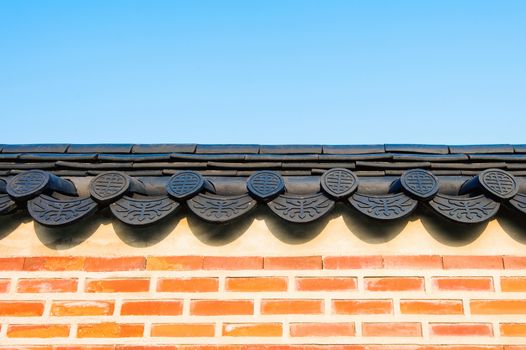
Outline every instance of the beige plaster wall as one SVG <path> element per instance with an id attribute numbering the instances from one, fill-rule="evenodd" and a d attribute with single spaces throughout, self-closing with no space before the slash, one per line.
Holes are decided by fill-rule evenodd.
<path id="1" fill-rule="evenodd" d="M 483 224 L 471 226 L 448 223 L 431 215 L 421 213 L 405 220 L 384 223 L 367 219 L 359 215 L 349 215 L 347 210 L 335 210 L 332 216 L 307 225 L 291 225 L 267 213 L 256 213 L 235 223 L 222 225 L 208 224 L 194 217 L 175 216 L 162 223 L 147 228 L 134 228 L 120 223 L 108 213 L 100 213 L 84 222 L 65 229 L 50 229 L 37 224 L 27 216 L 9 216 L 0 218 L 0 251 L 3 256 L 56 255 L 120 256 L 127 255 L 256 255 L 273 256 L 314 255 L 437 254 L 524 255 L 526 251 L 526 222 L 520 217 L 506 215 Z"/>

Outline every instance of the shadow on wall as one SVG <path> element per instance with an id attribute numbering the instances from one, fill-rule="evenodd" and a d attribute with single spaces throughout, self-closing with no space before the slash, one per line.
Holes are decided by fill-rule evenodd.
<path id="1" fill-rule="evenodd" d="M 247 232 L 255 219 L 264 220 L 271 234 L 284 243 L 295 245 L 307 243 L 318 236 L 324 229 L 330 220 L 341 217 L 350 232 L 363 241 L 370 244 L 382 244 L 390 241 L 400 234 L 410 221 L 420 220 L 428 233 L 442 244 L 453 247 L 459 247 L 469 244 L 478 238 L 487 227 L 487 223 L 466 225 L 450 222 L 438 216 L 423 206 L 419 206 L 409 218 L 391 221 L 374 220 L 356 212 L 353 208 L 338 202 L 335 208 L 324 218 L 308 224 L 296 224 L 284 221 L 272 213 L 267 206 L 259 206 L 250 213 L 230 223 L 222 224 L 207 223 L 185 210 L 164 219 L 151 226 L 140 227 L 127 225 L 113 218 L 109 209 L 103 209 L 94 215 L 67 227 L 54 228 L 46 227 L 34 222 L 35 231 L 39 240 L 50 249 L 65 250 L 78 245 L 85 241 L 102 225 L 112 225 L 117 236 L 126 244 L 133 247 L 147 247 L 157 244 L 173 232 L 183 217 L 186 216 L 189 228 L 198 240 L 207 245 L 214 246 L 222 246 L 234 241 Z M 498 223 L 514 240 L 522 244 L 526 244 L 526 226 L 522 217 L 510 210 L 501 210 L 497 218 Z M 18 212 L 11 215 L 0 217 L 0 240 L 6 237 L 23 223 L 32 221 L 27 213 Z"/>

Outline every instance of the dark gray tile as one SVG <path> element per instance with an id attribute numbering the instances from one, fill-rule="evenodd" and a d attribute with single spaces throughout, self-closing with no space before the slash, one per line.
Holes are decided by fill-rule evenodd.
<path id="1" fill-rule="evenodd" d="M 259 145 L 236 145 L 232 144 L 218 145 L 209 144 L 207 145 L 197 145 L 195 152 L 199 154 L 213 154 L 222 153 L 226 154 L 233 153 L 259 153 Z"/>
<path id="2" fill-rule="evenodd" d="M 463 145 L 449 146 L 450 153 L 464 153 L 468 154 L 479 153 L 514 153 L 514 149 L 512 145 L 503 144 L 499 145 Z"/>
<path id="3" fill-rule="evenodd" d="M 68 153 L 130 153 L 133 145 L 131 144 L 71 144 L 67 150 Z"/>
<path id="4" fill-rule="evenodd" d="M 359 154 L 380 153 L 385 152 L 385 148 L 383 144 L 376 145 L 322 145 L 323 150 L 323 154 Z"/>
<path id="5" fill-rule="evenodd" d="M 322 145 L 261 145 L 259 153 L 264 154 L 318 154 L 322 153 Z"/>
<path id="6" fill-rule="evenodd" d="M 67 148 L 68 148 L 69 144 L 23 144 L 19 145 L 3 145 L 2 153 L 62 153 L 66 152 Z"/>
<path id="7" fill-rule="evenodd" d="M 432 145 L 410 144 L 385 144 L 385 151 L 388 152 L 412 153 L 419 153 L 440 154 L 445 154 L 449 153 L 449 148 L 445 145 Z"/>
<path id="8" fill-rule="evenodd" d="M 153 153 L 194 153 L 196 149 L 196 144 L 137 144 L 132 147 L 132 153 L 146 154 Z"/>

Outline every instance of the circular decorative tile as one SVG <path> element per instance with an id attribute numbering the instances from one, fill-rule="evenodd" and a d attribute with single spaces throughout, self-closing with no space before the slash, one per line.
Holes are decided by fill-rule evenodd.
<path id="1" fill-rule="evenodd" d="M 321 186 L 324 191 L 330 196 L 336 199 L 344 198 L 350 196 L 356 189 L 358 185 L 358 179 L 350 170 L 342 168 L 335 168 L 327 171 L 322 175 L 321 180 Z"/>
<path id="2" fill-rule="evenodd" d="M 49 183 L 50 176 L 47 172 L 39 170 L 31 170 L 17 175 L 9 182 L 6 189 L 8 194 L 12 197 L 19 200 L 30 198 L 35 196 L 41 193 Z"/>
<path id="3" fill-rule="evenodd" d="M 408 194 L 413 196 L 419 199 L 428 199 L 434 196 L 438 192 L 439 188 L 439 184 L 437 178 L 430 172 L 425 170 L 419 169 L 413 169 L 407 171 L 403 173 L 400 180 L 403 188 Z"/>
<path id="4" fill-rule="evenodd" d="M 107 172 L 97 176 L 91 181 L 90 186 L 90 193 L 92 197 L 96 200 L 100 202 L 109 202 L 118 198 L 122 196 L 128 189 L 130 185 L 130 182 L 128 178 L 125 174 L 118 172 Z"/>
<path id="5" fill-rule="evenodd" d="M 516 181 L 514 177 L 510 174 L 503 170 L 497 169 L 488 169 L 479 174 L 478 176 L 480 184 L 491 194 L 498 197 L 502 199 L 507 199 L 513 197 L 518 191 L 518 186 Z"/>
<path id="6" fill-rule="evenodd" d="M 196 194 L 202 190 L 205 184 L 203 177 L 199 173 L 192 171 L 181 171 L 171 177 L 166 187 L 168 194 L 176 199 L 181 200 L 191 197 Z"/>
<path id="7" fill-rule="evenodd" d="M 257 198 L 261 200 L 267 200 L 271 199 L 280 193 L 285 189 L 284 179 L 278 174 L 274 172 L 270 171 L 258 171 L 249 177 L 247 184 L 247 188 L 250 193 Z"/>

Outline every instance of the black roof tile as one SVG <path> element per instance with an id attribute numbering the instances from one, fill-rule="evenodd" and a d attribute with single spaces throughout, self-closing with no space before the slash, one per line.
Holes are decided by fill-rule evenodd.
<path id="1" fill-rule="evenodd" d="M 7 160 L 14 160 L 19 158 L 20 156 L 20 154 L 18 153 L 10 153 L 12 154 L 7 153 L 5 154 L 0 154 L 0 161 Z"/>
<path id="2" fill-rule="evenodd" d="M 68 153 L 130 153 L 133 146 L 132 144 L 71 144 L 67 150 Z"/>
<path id="3" fill-rule="evenodd" d="M 2 153 L 19 153 L 23 152 L 28 153 L 62 153 L 66 152 L 67 148 L 68 148 L 69 144 L 25 144 L 21 145 L 3 145 L 2 149 Z"/>
<path id="4" fill-rule="evenodd" d="M 383 144 L 379 144 L 375 145 L 322 145 L 323 154 L 361 154 L 376 153 L 380 153 L 385 152 L 385 148 Z"/>
<path id="5" fill-rule="evenodd" d="M 55 168 L 55 163 L 53 162 L 49 162 L 27 163 L 16 163 L 0 162 L 0 169 L 51 169 Z"/>
<path id="6" fill-rule="evenodd" d="M 305 163 L 283 163 L 282 166 L 285 169 L 311 168 L 315 169 L 323 169 L 340 168 L 355 169 L 357 165 L 353 162 L 345 162 L 337 163 L 329 162 L 325 163 L 319 162 L 309 162 Z"/>
<path id="7" fill-rule="evenodd" d="M 469 159 L 468 155 L 464 154 L 420 154 L 398 153 L 392 153 L 392 160 L 405 161 L 422 161 L 439 162 L 463 161 Z"/>
<path id="8" fill-rule="evenodd" d="M 194 153 L 196 149 L 196 144 L 137 144 L 132 146 L 132 153 L 144 154 L 155 153 Z"/>
<path id="9" fill-rule="evenodd" d="M 59 167 L 69 168 L 82 169 L 123 169 L 132 168 L 132 162 L 106 163 L 93 163 L 79 162 L 61 161 L 57 161 L 55 164 Z"/>
<path id="10" fill-rule="evenodd" d="M 277 169 L 281 168 L 282 164 L 281 162 L 262 162 L 240 163 L 216 162 L 207 162 L 208 166 L 212 168 L 238 169 Z"/>
<path id="11" fill-rule="evenodd" d="M 368 160 L 385 160 L 392 159 L 393 155 L 389 153 L 373 153 L 369 154 L 322 154 L 317 157 L 321 161 L 347 161 Z"/>
<path id="12" fill-rule="evenodd" d="M 431 163 L 429 162 L 383 162 L 361 161 L 357 161 L 356 166 L 360 168 L 362 167 L 371 168 L 394 169 L 400 169 L 421 168 L 426 168 L 430 167 Z"/>
<path id="13" fill-rule="evenodd" d="M 96 160 L 98 155 L 97 153 L 76 154 L 72 153 L 25 153 L 20 155 L 19 159 L 22 160 L 47 161 L 56 161 L 60 160 L 75 161 L 82 161 L 80 160 L 92 161 Z"/>
<path id="14" fill-rule="evenodd" d="M 385 144 L 385 151 L 388 152 L 413 153 L 448 154 L 449 150 L 448 146 L 444 145 L 432 145 L 410 144 Z"/>
<path id="15" fill-rule="evenodd" d="M 185 168 L 194 169 L 202 169 L 207 167 L 207 162 L 139 162 L 137 163 L 133 163 L 133 168 L 138 169 L 167 169 L 174 168 L 181 169 Z"/>
<path id="16" fill-rule="evenodd" d="M 209 145 L 197 145 L 195 153 L 204 154 L 218 154 L 225 153 L 223 154 L 238 153 L 259 153 L 259 145 L 233 145 L 235 144 L 227 145 L 221 145 L 217 144 L 215 145 L 211 144 Z"/>
<path id="17" fill-rule="evenodd" d="M 244 159 L 246 161 L 294 161 L 301 162 L 310 161 L 314 161 L 318 160 L 320 155 L 316 154 L 247 154 Z"/>
<path id="18" fill-rule="evenodd" d="M 513 153 L 515 148 L 511 145 L 503 144 L 501 145 L 461 145 L 449 146 L 450 153 L 464 153 L 468 154 L 479 153 Z"/>
<path id="19" fill-rule="evenodd" d="M 175 153 L 170 155 L 172 159 L 183 160 L 210 161 L 208 160 L 221 161 L 244 161 L 247 155 L 243 154 L 191 154 Z"/>
<path id="20" fill-rule="evenodd" d="M 134 162 L 156 161 L 171 160 L 170 154 L 99 154 L 97 158 L 101 161 Z"/>
<path id="21" fill-rule="evenodd" d="M 489 163 L 431 163 L 431 169 L 478 169 L 499 168 L 505 168 L 507 164 L 504 162 L 493 162 Z"/>
<path id="22" fill-rule="evenodd" d="M 264 154 L 318 154 L 322 153 L 322 145 L 261 145 L 259 153 Z"/>
<path id="23" fill-rule="evenodd" d="M 498 161 L 515 162 L 526 161 L 526 154 L 469 154 L 469 158 L 470 160 L 479 161 L 483 160 L 494 161 Z"/>

